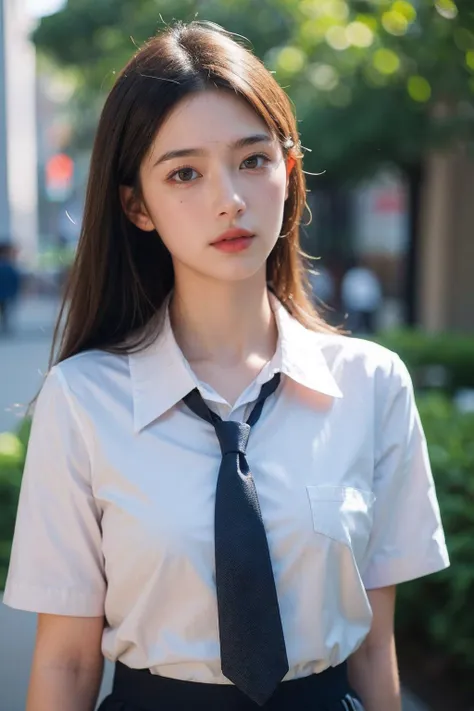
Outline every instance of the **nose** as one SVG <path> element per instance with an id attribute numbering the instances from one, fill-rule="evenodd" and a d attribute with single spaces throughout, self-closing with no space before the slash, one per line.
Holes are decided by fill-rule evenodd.
<path id="1" fill-rule="evenodd" d="M 246 202 L 239 187 L 237 178 L 226 171 L 222 171 L 216 179 L 215 194 L 215 205 L 218 216 L 223 216 L 228 217 L 232 220 L 239 215 L 244 213 L 246 209 Z"/>

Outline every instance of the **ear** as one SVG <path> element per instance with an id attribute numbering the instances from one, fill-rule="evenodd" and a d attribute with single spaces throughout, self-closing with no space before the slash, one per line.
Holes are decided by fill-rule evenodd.
<path id="1" fill-rule="evenodd" d="M 296 163 L 296 159 L 289 155 L 286 160 L 286 172 L 287 176 L 286 187 L 285 200 L 287 200 L 289 195 L 289 181 L 290 175 Z"/>
<path id="2" fill-rule="evenodd" d="M 142 200 L 136 197 L 133 187 L 122 185 L 119 188 L 120 199 L 123 211 L 129 220 L 140 229 L 144 231 L 152 231 L 156 229 Z"/>

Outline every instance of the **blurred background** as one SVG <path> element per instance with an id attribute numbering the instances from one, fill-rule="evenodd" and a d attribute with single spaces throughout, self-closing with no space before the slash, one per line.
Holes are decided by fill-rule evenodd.
<path id="1" fill-rule="evenodd" d="M 38 389 L 47 366 L 54 319 L 79 235 L 90 155 L 99 111 L 117 73 L 142 42 L 172 20 L 209 19 L 244 37 L 290 95 L 297 111 L 307 173 L 309 209 L 302 233 L 303 248 L 310 256 L 312 295 L 328 320 L 350 329 L 356 335 L 377 340 L 402 355 L 411 372 L 426 433 L 452 560 L 450 571 L 400 587 L 397 621 L 402 679 L 408 690 L 404 704 L 437 711 L 472 711 L 474 654 L 474 544 L 474 132 L 474 0 L 67 0 L 0 0 L 0 590 L 4 584 L 29 425 L 25 407 Z M 33 630 L 30 615 L 10 612 L 0 606 L 0 711 L 21 711 L 29 668 Z"/>

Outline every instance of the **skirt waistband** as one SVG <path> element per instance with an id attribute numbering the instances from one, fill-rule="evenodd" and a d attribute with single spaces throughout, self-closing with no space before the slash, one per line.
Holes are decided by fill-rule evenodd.
<path id="1" fill-rule="evenodd" d="M 351 692 L 348 682 L 346 663 L 328 669 L 320 673 L 294 680 L 281 682 L 270 700 L 262 707 L 253 702 L 232 684 L 211 684 L 177 680 L 152 674 L 147 670 L 138 670 L 130 668 L 120 662 L 116 662 L 112 693 L 113 699 L 130 705 L 142 711 L 243 711 L 254 711 L 260 707 L 272 711 L 296 711 L 300 709 L 311 709 L 311 711 L 331 711 L 346 708 L 343 701 Z"/>

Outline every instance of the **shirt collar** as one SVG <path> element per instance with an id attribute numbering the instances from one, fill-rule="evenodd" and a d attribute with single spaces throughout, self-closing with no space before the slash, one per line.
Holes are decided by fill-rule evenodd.
<path id="1" fill-rule="evenodd" d="M 332 374 L 322 350 L 321 341 L 323 334 L 308 329 L 292 316 L 278 299 L 270 293 L 270 302 L 275 315 L 279 334 L 277 350 L 272 361 L 274 363 L 273 372 L 281 372 L 304 387 L 335 398 L 342 398 L 342 393 Z"/>
<path id="2" fill-rule="evenodd" d="M 176 341 L 171 326 L 168 308 L 169 298 L 163 308 L 163 318 L 159 334 L 155 340 L 143 350 L 128 354 L 132 388 L 134 412 L 134 430 L 138 432 L 166 412 L 199 384 Z M 264 374 L 280 372 L 307 388 L 335 398 L 343 396 L 331 372 L 321 349 L 321 335 L 306 328 L 293 317 L 288 312 L 275 296 L 270 293 L 270 300 L 275 316 L 279 334 L 276 352 Z"/>

